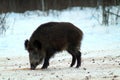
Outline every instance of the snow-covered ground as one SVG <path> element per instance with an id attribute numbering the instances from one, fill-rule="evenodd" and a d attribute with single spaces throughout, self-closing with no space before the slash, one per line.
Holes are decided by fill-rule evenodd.
<path id="1" fill-rule="evenodd" d="M 96 10 L 92 8 L 86 8 L 82 10 L 79 8 L 73 8 L 72 10 L 66 9 L 68 10 L 64 10 L 61 12 L 57 11 L 53 11 L 51 10 L 52 13 L 46 14 L 39 11 L 30 11 L 23 13 L 25 14 L 15 13 L 10 13 L 10 14 L 7 20 L 7 25 L 9 25 L 10 26 L 5 35 L 1 35 L 0 38 L 0 80 L 120 80 L 120 22 L 116 25 L 111 24 L 108 26 L 104 26 L 100 24 L 101 18 L 102 20 L 101 14 L 101 10 Z M 50 21 L 67 22 L 71 22 L 82 30 L 83 30 L 84 34 L 84 39 L 83 39 L 81 48 L 82 54 L 82 65 L 79 69 L 73 68 L 69 68 L 69 65 L 71 61 L 71 56 L 65 51 L 58 54 L 55 57 L 51 59 L 49 68 L 46 70 L 41 70 L 39 65 L 36 71 L 29 70 L 29 63 L 28 54 L 26 50 L 25 52 L 24 45 L 24 41 L 31 36 L 32 32 L 41 24 Z"/>

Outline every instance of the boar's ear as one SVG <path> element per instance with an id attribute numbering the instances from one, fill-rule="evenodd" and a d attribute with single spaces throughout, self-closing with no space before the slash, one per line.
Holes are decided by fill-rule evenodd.
<path id="1" fill-rule="evenodd" d="M 33 44 L 37 49 L 41 49 L 41 43 L 37 40 L 36 39 L 33 43 Z"/>
<path id="2" fill-rule="evenodd" d="M 27 50 L 29 42 L 29 40 L 27 38 L 24 43 L 25 49 Z"/>

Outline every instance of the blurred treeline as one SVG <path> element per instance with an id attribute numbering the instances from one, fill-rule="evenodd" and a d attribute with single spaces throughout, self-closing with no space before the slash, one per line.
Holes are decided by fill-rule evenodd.
<path id="1" fill-rule="evenodd" d="M 110 6 L 115 6 L 120 4 L 120 0 L 0 0 L 0 13 L 13 12 L 24 12 L 28 10 L 37 10 L 48 11 L 50 9 L 56 10 L 60 10 L 65 9 L 71 7 L 77 7 L 75 6 L 80 7 L 97 7 L 101 5 Z"/>

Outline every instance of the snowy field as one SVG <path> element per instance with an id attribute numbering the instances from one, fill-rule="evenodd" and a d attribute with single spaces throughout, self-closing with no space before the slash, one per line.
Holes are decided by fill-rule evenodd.
<path id="1" fill-rule="evenodd" d="M 100 24 L 102 19 L 101 14 L 101 10 L 97 10 L 88 8 L 86 8 L 82 10 L 79 8 L 73 8 L 72 10 L 66 9 L 68 10 L 64 10 L 61 12 L 57 11 L 53 11 L 51 10 L 49 14 L 46 14 L 42 12 L 38 11 L 29 11 L 22 14 L 18 13 L 10 13 L 8 18 L 7 21 L 7 25 L 11 26 L 10 27 L 4 35 L 0 35 L 0 80 L 120 80 L 120 22 L 116 25 L 112 24 L 111 22 L 109 26 L 104 26 Z M 65 51 L 61 52 L 55 56 L 55 57 L 50 60 L 50 65 L 47 70 L 42 70 L 40 69 L 41 65 L 38 66 L 36 70 L 29 70 L 29 64 L 28 53 L 24 48 L 24 41 L 30 37 L 32 33 L 39 25 L 49 21 L 66 22 L 70 22 L 77 26 L 79 28 L 84 32 L 84 39 L 83 39 L 81 48 L 82 54 L 82 63 L 81 67 L 77 69 L 73 67 L 74 68 L 69 67 L 71 60 L 71 56 Z M 113 16 L 109 18 L 114 22 L 114 18 Z"/>

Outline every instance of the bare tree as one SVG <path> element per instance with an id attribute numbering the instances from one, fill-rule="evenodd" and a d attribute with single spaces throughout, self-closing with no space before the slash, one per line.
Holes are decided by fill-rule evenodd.
<path id="1" fill-rule="evenodd" d="M 108 4 L 106 0 L 102 0 L 102 24 L 105 25 L 109 25 L 110 21 L 109 23 L 110 19 L 110 17 L 113 16 L 112 18 L 115 18 L 111 20 L 111 23 L 115 24 L 118 24 L 118 20 L 120 17 L 120 7 L 119 4 L 120 6 L 120 1 L 119 0 L 115 0 L 114 3 L 115 6 L 116 4 L 116 9 L 118 10 L 113 12 L 112 9 L 111 11 L 112 7 L 109 2 Z M 117 5 L 118 5 L 118 6 L 117 7 Z M 110 6 L 111 6 L 111 7 L 110 8 Z M 113 22 L 114 20 L 114 23 Z"/>
<path id="2" fill-rule="evenodd" d="M 3 14 L 5 15 L 0 15 L 0 35 L 5 34 L 5 33 L 9 26 L 7 25 L 6 20 L 8 16 L 8 14 Z"/>
<path id="3" fill-rule="evenodd" d="M 44 0 L 41 0 L 42 10 L 43 11 L 45 11 L 45 4 Z"/>
<path id="4" fill-rule="evenodd" d="M 108 25 L 109 21 L 108 23 L 109 19 L 109 13 L 105 13 L 110 11 L 109 10 L 108 8 L 107 10 L 107 5 L 105 1 L 106 0 L 102 0 L 102 19 L 103 17 L 102 22 L 103 25 Z"/>

